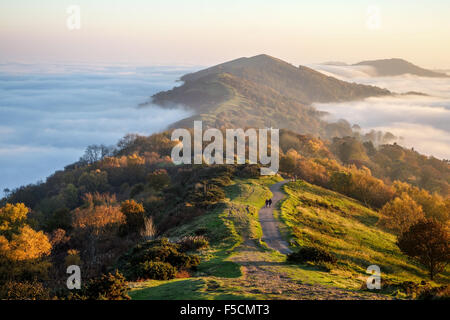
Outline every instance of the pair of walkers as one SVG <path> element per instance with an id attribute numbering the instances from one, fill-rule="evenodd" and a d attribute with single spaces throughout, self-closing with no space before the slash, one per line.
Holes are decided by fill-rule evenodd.
<path id="1" fill-rule="evenodd" d="M 272 199 L 266 199 L 265 204 L 266 209 L 268 206 L 270 208 L 272 204 Z"/>

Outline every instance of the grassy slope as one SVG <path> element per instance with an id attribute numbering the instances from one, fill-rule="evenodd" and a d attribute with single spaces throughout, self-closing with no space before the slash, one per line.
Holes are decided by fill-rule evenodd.
<path id="1" fill-rule="evenodd" d="M 210 232 L 209 236 L 212 240 L 210 249 L 202 253 L 202 262 L 198 268 L 197 277 L 188 279 L 177 279 L 166 281 L 152 280 L 140 283 L 133 283 L 130 295 L 133 299 L 246 299 L 262 298 L 256 295 L 248 294 L 242 294 L 239 287 L 227 283 L 227 279 L 235 279 L 243 277 L 242 266 L 229 260 L 235 253 L 235 249 L 247 238 L 257 240 L 261 238 L 262 232 L 258 220 L 258 211 L 264 204 L 264 200 L 271 195 L 268 186 L 280 180 L 277 176 L 257 179 L 237 180 L 231 185 L 226 188 L 227 199 L 221 207 L 206 215 L 196 218 L 190 223 L 171 231 L 167 236 L 176 238 L 191 234 L 200 227 L 206 227 Z"/>
<path id="2" fill-rule="evenodd" d="M 295 245 L 319 245 L 333 252 L 339 257 L 340 263 L 329 270 L 324 270 L 323 266 L 309 265 L 290 265 L 285 262 L 285 256 L 267 248 L 260 240 L 262 232 L 258 219 L 258 210 L 264 205 L 264 199 L 271 195 L 268 186 L 280 178 L 236 180 L 226 188 L 227 198 L 222 207 L 183 226 L 171 231 L 168 236 L 175 238 L 190 234 L 200 227 L 205 227 L 210 230 L 211 248 L 203 253 L 203 261 L 193 278 L 164 281 L 154 280 L 133 284 L 129 295 L 134 299 L 288 299 L 294 296 L 288 292 L 271 292 L 277 285 L 277 279 L 264 286 L 258 281 L 249 282 L 241 265 L 256 264 L 261 272 L 260 276 L 282 275 L 289 279 L 289 283 L 296 283 L 348 289 L 358 291 L 366 280 L 365 268 L 372 264 L 379 264 L 383 277 L 401 281 L 426 279 L 426 272 L 403 256 L 395 245 L 395 236 L 376 228 L 377 213 L 342 195 L 302 182 L 290 183 L 284 187 L 288 196 L 275 213 L 282 222 L 282 233 Z M 254 240 L 257 245 L 250 249 L 243 250 L 246 240 Z M 448 273 L 439 279 L 442 283 L 449 280 Z"/>
<path id="3" fill-rule="evenodd" d="M 365 269 L 370 265 L 375 264 L 381 267 L 382 278 L 401 281 L 420 281 L 427 278 L 427 272 L 421 267 L 405 257 L 395 244 L 397 238 L 392 234 L 388 233 L 377 227 L 378 213 L 365 207 L 357 201 L 334 192 L 300 181 L 285 186 L 285 191 L 289 196 L 287 200 L 283 202 L 281 217 L 286 226 L 283 231 L 293 244 L 300 246 L 316 245 L 333 252 L 339 259 L 338 267 L 340 272 L 346 272 L 356 278 L 365 276 Z M 449 282 L 449 273 L 436 278 L 440 282 Z"/>

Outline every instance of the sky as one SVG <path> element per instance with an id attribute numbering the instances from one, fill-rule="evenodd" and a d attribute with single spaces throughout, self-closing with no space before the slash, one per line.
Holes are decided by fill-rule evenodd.
<path id="1" fill-rule="evenodd" d="M 129 63 L 151 65 L 210 65 L 240 57 L 265 53 L 296 64 L 318 63 L 331 60 L 335 61 L 356 62 L 360 60 L 399 57 L 428 68 L 450 68 L 450 0 L 353 0 L 349 1 L 323 0 L 310 1 L 296 0 L 229 0 L 225 1 L 195 0 L 0 0 L 0 62 L 14 61 L 39 63 L 50 62 Z M 66 11 L 73 5 L 80 7 L 80 28 L 73 29 L 74 11 Z M 71 20 L 71 30 L 66 24 Z"/>

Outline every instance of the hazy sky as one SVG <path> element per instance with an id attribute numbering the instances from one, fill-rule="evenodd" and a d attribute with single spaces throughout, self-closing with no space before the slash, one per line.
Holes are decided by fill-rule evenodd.
<path id="1" fill-rule="evenodd" d="M 18 61 L 29 62 L 115 62 L 145 64 L 183 64 L 208 65 L 239 57 L 266 53 L 297 64 L 303 64 L 333 60 L 337 61 L 354 62 L 365 59 L 401 57 L 428 68 L 450 68 L 450 0 L 379 0 L 325 1 L 279 0 L 275 1 L 249 0 L 75 0 L 0 0 L 0 62 Z M 79 5 L 81 12 L 81 29 L 69 30 L 66 24 L 69 15 L 66 10 L 71 5 Z"/>

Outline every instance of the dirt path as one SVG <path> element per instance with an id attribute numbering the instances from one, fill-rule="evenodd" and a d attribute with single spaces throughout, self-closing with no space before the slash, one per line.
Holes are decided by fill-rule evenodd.
<path id="1" fill-rule="evenodd" d="M 289 248 L 288 243 L 282 239 L 281 235 L 278 228 L 278 221 L 274 218 L 273 213 L 273 209 L 277 207 L 279 201 L 284 198 L 284 194 L 282 193 L 281 188 L 287 181 L 282 181 L 271 186 L 270 189 L 273 194 L 272 200 L 273 202 L 271 207 L 267 208 L 263 207 L 259 212 L 259 220 L 262 228 L 263 234 L 262 240 L 271 248 L 280 252 L 283 254 L 288 254 L 292 252 Z"/>
<path id="2" fill-rule="evenodd" d="M 232 256 L 230 260 L 243 266 L 244 276 L 237 279 L 228 279 L 229 285 L 236 287 L 240 287 L 243 293 L 252 294 L 262 294 L 268 299 L 321 300 L 381 300 L 390 299 L 387 296 L 361 291 L 350 290 L 323 285 L 307 283 L 299 280 L 294 280 L 286 273 L 279 269 L 287 264 L 283 261 L 274 261 L 267 256 L 268 253 L 263 250 L 253 241 L 249 239 L 245 239 L 244 243 L 239 247 L 236 253 Z M 283 181 L 273 185 L 270 189 L 273 194 L 272 203 L 272 208 L 262 208 L 259 213 L 259 218 L 263 232 L 263 236 L 262 240 L 266 242 L 268 246 L 284 254 L 291 252 L 286 241 L 283 240 L 278 229 L 278 222 L 273 215 L 273 209 L 284 196 L 280 188 L 289 181 Z"/>
<path id="3" fill-rule="evenodd" d="M 349 290 L 330 286 L 309 283 L 293 279 L 287 274 L 278 268 L 284 266 L 285 262 L 268 261 L 264 253 L 256 246 L 254 242 L 249 240 L 244 243 L 230 260 L 243 266 L 244 276 L 238 279 L 229 279 L 229 285 L 240 287 L 243 293 L 250 294 L 262 294 L 267 299 L 296 300 L 387 300 L 391 298 L 386 296 L 369 292 Z"/>

